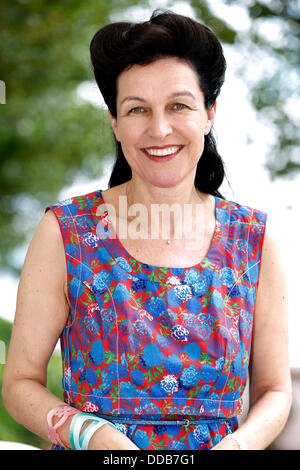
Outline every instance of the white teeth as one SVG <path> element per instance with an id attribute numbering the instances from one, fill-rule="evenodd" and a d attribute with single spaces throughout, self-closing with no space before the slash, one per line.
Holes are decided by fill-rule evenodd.
<path id="1" fill-rule="evenodd" d="M 182 146 L 175 146 L 177 147 L 172 147 L 161 149 L 145 149 L 146 152 L 151 155 L 156 156 L 164 156 L 172 154 L 177 152 L 181 147 Z"/>

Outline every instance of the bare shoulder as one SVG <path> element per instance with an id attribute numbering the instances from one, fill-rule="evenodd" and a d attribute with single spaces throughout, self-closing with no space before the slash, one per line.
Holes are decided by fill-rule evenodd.
<path id="1" fill-rule="evenodd" d="M 39 277 L 40 281 L 49 282 L 51 278 L 51 283 L 56 283 L 63 286 L 64 290 L 65 288 L 67 276 L 64 247 L 60 229 L 57 219 L 53 212 L 50 210 L 44 214 L 39 223 L 29 246 L 22 271 L 21 280 L 22 280 L 27 276 L 33 277 L 31 276 Z"/>
<path id="2" fill-rule="evenodd" d="M 62 242 L 60 228 L 56 216 L 52 210 L 48 210 L 42 217 L 37 227 L 33 240 L 37 241 L 41 241 L 41 238 L 45 238 L 49 241 L 59 243 L 61 240 Z"/>

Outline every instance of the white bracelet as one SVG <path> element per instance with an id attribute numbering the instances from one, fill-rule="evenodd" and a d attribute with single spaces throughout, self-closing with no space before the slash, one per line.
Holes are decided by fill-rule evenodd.
<path id="1" fill-rule="evenodd" d="M 116 427 L 112 423 L 106 420 L 99 418 L 98 419 L 93 421 L 92 425 L 89 426 L 86 430 L 83 436 L 82 435 L 83 438 L 81 446 L 81 450 L 88 450 L 88 446 L 91 439 L 95 432 L 104 425 L 106 424 L 110 424 L 111 426 Z"/>
<path id="2" fill-rule="evenodd" d="M 82 412 L 76 414 L 72 420 L 70 428 L 70 441 L 72 449 L 77 450 L 87 450 L 89 442 L 93 435 L 99 428 L 105 424 L 108 424 L 116 428 L 116 426 L 111 422 L 96 416 L 90 413 L 80 413 Z M 85 429 L 81 436 L 81 433 L 83 426 L 86 421 L 92 421 L 92 423 Z"/>
<path id="3" fill-rule="evenodd" d="M 238 443 L 240 450 L 248 450 L 247 444 L 246 444 L 245 440 L 241 437 L 237 435 L 233 434 L 229 434 L 224 437 L 225 440 L 227 438 L 235 440 Z"/>

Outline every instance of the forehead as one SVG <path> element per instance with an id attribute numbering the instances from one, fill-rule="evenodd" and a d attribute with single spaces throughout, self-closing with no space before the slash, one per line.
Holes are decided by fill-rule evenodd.
<path id="1" fill-rule="evenodd" d="M 173 91 L 178 91 L 175 89 L 183 86 L 192 90 L 201 93 L 198 75 L 190 64 L 183 59 L 166 57 L 158 59 L 146 65 L 135 64 L 120 74 L 117 80 L 117 96 L 118 100 L 122 99 L 126 94 L 136 94 L 140 92 L 147 95 L 153 92 L 162 94 L 164 92 L 169 95 Z"/>

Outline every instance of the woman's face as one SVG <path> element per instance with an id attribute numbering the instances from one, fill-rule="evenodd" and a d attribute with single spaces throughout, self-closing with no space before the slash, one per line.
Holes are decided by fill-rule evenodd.
<path id="1" fill-rule="evenodd" d="M 193 68 L 184 61 L 176 58 L 163 58 L 147 65 L 135 65 L 120 74 L 117 84 L 117 118 L 110 117 L 113 130 L 116 138 L 121 144 L 124 155 L 132 170 L 132 175 L 144 184 L 167 188 L 183 182 L 193 188 L 197 164 L 203 151 L 204 143 L 204 136 L 209 133 L 215 114 L 215 106 L 210 111 L 204 107 L 204 96 L 199 86 L 198 77 Z"/>

